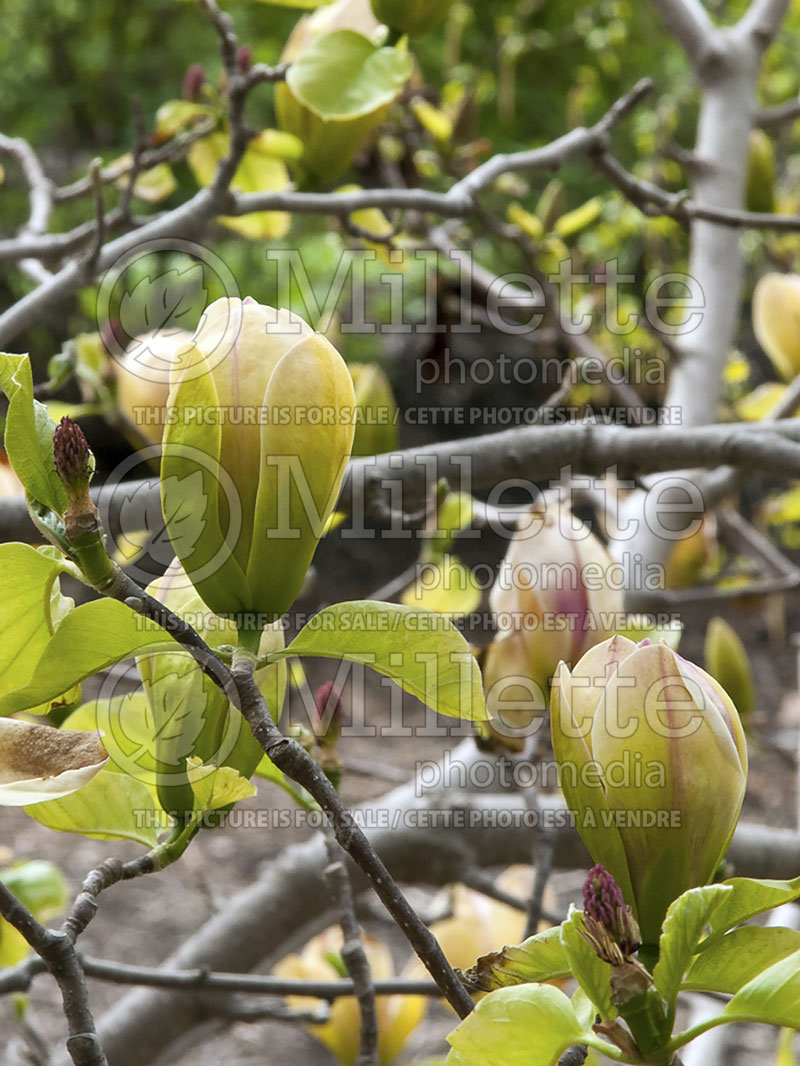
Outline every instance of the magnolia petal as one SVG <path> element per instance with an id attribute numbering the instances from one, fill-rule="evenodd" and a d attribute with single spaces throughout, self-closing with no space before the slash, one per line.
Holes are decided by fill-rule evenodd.
<path id="1" fill-rule="evenodd" d="M 261 429 L 261 455 L 253 537 L 246 578 L 254 592 L 258 611 L 275 618 L 289 608 L 297 595 L 326 522 L 335 505 L 353 443 L 355 396 L 351 377 L 342 356 L 322 335 L 316 334 L 296 344 L 276 366 L 267 388 L 264 405 L 268 410 L 283 409 L 288 417 L 279 421 L 266 420 Z"/>
<path id="2" fill-rule="evenodd" d="M 243 300 L 222 298 L 211 304 L 206 310 L 195 334 L 195 343 L 205 353 L 213 378 L 220 411 L 224 417 L 227 411 L 237 420 L 221 433 L 219 458 L 223 468 L 237 486 L 242 506 L 241 550 L 236 552 L 241 566 L 245 569 L 252 535 L 252 520 L 258 486 L 262 406 L 269 381 L 278 363 L 290 349 L 314 332 L 302 318 L 286 310 L 277 310 L 248 297 Z"/>
<path id="3" fill-rule="evenodd" d="M 108 755 L 101 743 L 97 734 L 57 729 L 47 726 L 2 717 L 0 721 L 0 806 L 24 806 L 65 796 L 83 787 L 108 761 Z"/>
<path id="4" fill-rule="evenodd" d="M 586 690 L 579 686 L 573 687 L 571 675 L 565 664 L 561 663 L 553 681 L 551 696 L 551 733 L 554 756 L 558 764 L 560 785 L 568 807 L 575 819 L 576 828 L 595 862 L 599 862 L 611 872 L 622 890 L 624 898 L 633 904 L 635 899 L 628 868 L 627 857 L 621 836 L 616 826 L 608 820 L 610 807 L 593 756 L 586 722 L 577 718 L 572 705 L 576 694 Z"/>
<path id="5" fill-rule="evenodd" d="M 514 627 L 525 631 L 532 678 L 545 685 L 561 660 L 573 666 L 585 651 L 613 634 L 623 611 L 623 594 L 595 576 L 608 573 L 613 561 L 604 546 L 586 525 L 574 518 L 563 503 L 556 514 L 536 506 L 524 517 L 511 541 L 490 597 L 490 607 L 500 618 L 504 628 Z M 593 583 L 586 580 L 591 574 L 595 575 Z"/>
<path id="6" fill-rule="evenodd" d="M 169 405 L 179 416 L 169 420 L 165 429 L 161 471 L 161 493 L 165 524 L 173 548 L 202 598 L 216 615 L 232 615 L 252 609 L 244 576 L 235 554 L 239 550 L 245 557 L 249 544 L 242 546 L 242 509 L 237 487 L 220 463 L 221 427 L 215 418 L 208 426 L 189 416 L 189 412 L 219 409 L 219 399 L 212 375 L 205 373 L 198 375 L 194 357 L 182 373 L 173 377 Z"/>
<path id="7" fill-rule="evenodd" d="M 769 273 L 758 280 L 753 293 L 752 308 L 753 327 L 757 340 L 777 370 L 786 381 L 791 381 L 800 369 L 800 275 Z"/>
<path id="8" fill-rule="evenodd" d="M 655 943 L 668 905 L 688 888 L 707 883 L 727 847 L 737 821 L 744 796 L 746 776 L 734 739 L 719 710 L 719 696 L 703 683 L 704 672 L 680 668 L 684 661 L 664 644 L 640 647 L 625 659 L 605 689 L 592 725 L 591 743 L 593 754 L 602 769 L 608 806 L 627 820 L 619 827 L 638 910 L 637 915 L 645 943 Z"/>

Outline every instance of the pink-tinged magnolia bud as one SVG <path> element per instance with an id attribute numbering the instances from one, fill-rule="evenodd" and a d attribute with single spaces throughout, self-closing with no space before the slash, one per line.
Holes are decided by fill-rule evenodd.
<path id="1" fill-rule="evenodd" d="M 574 812 L 578 829 L 593 859 L 610 871 L 637 918 L 644 945 L 655 946 L 669 904 L 688 889 L 708 883 L 723 858 L 739 817 L 746 786 L 747 754 L 743 729 L 733 701 L 713 678 L 662 643 L 635 643 L 618 635 L 591 649 L 571 671 L 562 663 L 552 685 L 551 718 L 553 750 L 560 769 L 560 784 L 570 810 Z"/>
<path id="2" fill-rule="evenodd" d="M 187 101 L 198 102 L 206 81 L 206 74 L 203 65 L 199 63 L 195 63 L 190 65 L 185 74 L 182 86 L 182 98 Z"/>
<path id="3" fill-rule="evenodd" d="M 319 745 L 325 747 L 334 747 L 341 735 L 342 717 L 342 703 L 340 694 L 331 681 L 323 683 L 317 690 L 315 697 L 315 711 L 314 734 Z"/>
<path id="4" fill-rule="evenodd" d="M 86 492 L 93 473 L 92 455 L 84 434 L 80 427 L 68 416 L 64 416 L 54 431 L 53 446 L 55 464 L 59 477 L 70 495 Z"/>
<path id="5" fill-rule="evenodd" d="M 236 57 L 237 66 L 242 74 L 247 74 L 252 65 L 252 49 L 248 46 L 242 46 L 237 50 Z"/>
<path id="6" fill-rule="evenodd" d="M 560 660 L 575 663 L 591 646 L 608 638 L 616 629 L 623 610 L 622 586 L 613 587 L 609 580 L 615 564 L 599 539 L 562 504 L 548 510 L 533 508 L 510 542 L 489 598 L 499 630 L 486 661 L 491 676 L 485 675 L 489 711 L 495 714 L 510 697 L 517 698 L 530 680 L 544 696 Z M 504 698 L 503 689 L 508 686 L 510 692 Z"/>

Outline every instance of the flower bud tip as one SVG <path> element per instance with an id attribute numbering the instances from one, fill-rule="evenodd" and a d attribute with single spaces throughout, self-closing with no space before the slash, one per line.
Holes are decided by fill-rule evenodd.
<path id="1" fill-rule="evenodd" d="M 92 476 L 93 470 L 92 455 L 82 429 L 68 416 L 64 416 L 54 431 L 53 442 L 53 450 L 56 469 L 61 480 L 69 492 L 85 491 Z"/>

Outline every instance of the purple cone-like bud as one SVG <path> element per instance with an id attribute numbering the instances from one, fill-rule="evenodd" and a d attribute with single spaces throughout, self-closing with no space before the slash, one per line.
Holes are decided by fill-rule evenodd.
<path id="1" fill-rule="evenodd" d="M 247 74 L 252 65 L 252 49 L 248 46 L 242 46 L 237 50 L 236 57 L 237 66 L 242 74 Z"/>
<path id="2" fill-rule="evenodd" d="M 68 416 L 64 416 L 54 431 L 53 448 L 56 469 L 68 492 L 85 491 L 92 476 L 92 455 L 82 429 Z"/>
<path id="3" fill-rule="evenodd" d="M 199 63 L 194 63 L 189 66 L 184 77 L 182 88 L 182 99 L 196 103 L 200 98 L 201 93 L 206 81 L 206 74 L 203 65 Z"/>
<path id="4" fill-rule="evenodd" d="M 630 908 L 626 904 L 620 888 L 612 874 L 601 865 L 597 864 L 591 868 L 583 886 L 584 914 L 588 925 L 593 923 L 607 933 L 610 940 L 618 946 L 625 957 L 631 956 L 637 951 L 640 941 L 640 935 Z"/>
<path id="5" fill-rule="evenodd" d="M 625 906 L 621 890 L 612 875 L 602 865 L 598 864 L 591 868 L 583 886 L 583 896 L 585 913 L 607 928 L 613 926 L 617 909 Z"/>

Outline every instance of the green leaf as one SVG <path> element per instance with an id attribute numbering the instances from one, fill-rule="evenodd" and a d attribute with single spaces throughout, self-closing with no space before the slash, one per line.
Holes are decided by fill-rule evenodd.
<path id="1" fill-rule="evenodd" d="M 133 778 L 105 768 L 81 789 L 62 799 L 44 802 L 24 808 L 34 820 L 53 830 L 78 833 L 91 838 L 104 840 L 127 839 L 151 848 L 157 843 L 159 833 L 165 826 L 167 819 L 146 787 Z"/>
<path id="2" fill-rule="evenodd" d="M 59 868 L 49 861 L 43 860 L 32 860 L 18 863 L 13 866 L 0 871 L 0 880 L 37 919 L 45 921 L 62 911 L 68 901 L 68 891 L 65 879 Z"/>
<path id="3" fill-rule="evenodd" d="M 553 986 L 529 984 L 511 988 L 504 988 L 487 995 L 448 1038 L 452 1049 L 446 1061 L 447 1066 L 554 1066 L 563 1052 L 574 1044 L 583 1043 L 603 1048 L 616 1059 L 620 1054 L 598 1039 L 591 1030 L 581 1024 L 567 996 Z"/>
<path id="4" fill-rule="evenodd" d="M 729 894 L 712 916 L 710 937 L 714 937 L 757 915 L 794 900 L 800 896 L 800 876 L 790 881 L 770 880 L 758 880 L 746 878 L 732 878 L 722 883 L 733 888 L 733 892 Z M 710 943 L 710 939 L 701 947 L 702 951 Z"/>
<path id="5" fill-rule="evenodd" d="M 350 30 L 338 30 L 317 38 L 289 68 L 286 80 L 291 91 L 299 101 L 324 120 L 344 120 L 366 115 L 392 102 L 399 94 L 413 71 L 409 53 L 390 47 L 378 48 L 362 35 Z"/>
<path id="6" fill-rule="evenodd" d="M 691 889 L 684 893 L 669 906 L 659 943 L 659 960 L 653 972 L 653 976 L 656 987 L 667 1004 L 670 1018 L 673 1018 L 678 994 L 682 979 L 712 914 L 733 890 L 730 886 L 713 885 Z"/>
<path id="7" fill-rule="evenodd" d="M 117 772 L 137 778 L 147 785 L 154 796 L 158 765 L 155 753 L 157 742 L 152 712 L 145 693 L 138 689 L 113 698 L 86 702 L 72 712 L 62 723 L 62 729 L 101 733 L 103 746 L 109 755 L 108 771 Z"/>
<path id="8" fill-rule="evenodd" d="M 554 233 L 562 239 L 573 235 L 594 222 L 602 212 L 604 202 L 602 197 L 596 196 L 579 207 L 559 217 L 553 227 Z"/>
<path id="9" fill-rule="evenodd" d="M 0 603 L 0 694 L 9 693 L 30 681 L 35 666 L 52 636 L 54 619 L 52 615 L 53 607 L 60 608 L 60 599 L 52 600 L 58 590 L 55 583 L 59 573 L 65 570 L 63 563 L 25 544 L 10 543 L 0 545 L 0 570 L 3 576 L 3 591 Z"/>
<path id="10" fill-rule="evenodd" d="M 792 929 L 776 927 L 745 926 L 716 939 L 707 950 L 702 951 L 692 964 L 681 985 L 682 989 L 715 992 L 732 995 L 775 962 L 800 950 L 800 932 Z"/>
<path id="11" fill-rule="evenodd" d="M 156 132 L 165 140 L 174 136 L 178 133 L 204 119 L 214 116 L 215 112 L 212 108 L 206 105 L 191 101 L 175 99 L 168 101 L 161 105 L 156 113 Z"/>
<path id="12" fill-rule="evenodd" d="M 53 456 L 53 434 L 56 427 L 45 407 L 33 398 L 33 386 L 30 362 L 27 356 L 0 353 L 0 387 L 9 399 L 5 428 L 4 443 L 11 464 L 30 496 L 35 500 L 57 514 L 63 515 L 67 506 L 67 496 L 56 471 Z"/>
<path id="13" fill-rule="evenodd" d="M 452 618 L 471 614 L 479 607 L 482 597 L 482 591 L 476 581 L 472 570 L 466 566 L 453 554 L 447 553 L 437 561 L 427 562 L 420 576 L 415 583 L 407 588 L 402 595 L 402 602 L 409 606 L 434 611 Z"/>
<path id="14" fill-rule="evenodd" d="M 720 1014 L 723 1020 L 730 1022 L 742 1021 L 761 1022 L 768 1024 L 785 1026 L 796 1029 L 800 1028 L 800 949 L 770 966 L 741 988 Z"/>
<path id="15" fill-rule="evenodd" d="M 483 956 L 464 974 L 471 987 L 483 991 L 491 991 L 504 987 L 536 982 L 542 982 L 569 977 L 571 973 L 570 961 L 561 939 L 560 927 L 552 927 L 527 939 L 521 945 L 504 947 L 502 951 Z"/>
<path id="16" fill-rule="evenodd" d="M 290 655 L 343 659 L 364 664 L 392 679 L 401 687 L 441 714 L 474 721 L 487 719 L 479 668 L 464 638 L 444 616 L 407 606 L 369 601 L 353 601 L 333 605 L 316 614 L 285 650 L 271 654 L 271 661 Z"/>
<path id="17" fill-rule="evenodd" d="M 610 965 L 599 958 L 579 932 L 583 919 L 583 912 L 571 907 L 568 917 L 562 924 L 560 928 L 561 941 L 569 960 L 571 972 L 586 995 L 595 1005 L 603 1020 L 611 1020 L 617 1016 L 618 1011 L 611 1001 L 611 989 L 610 985 L 611 969 Z"/>
<path id="18" fill-rule="evenodd" d="M 195 810 L 206 812 L 223 808 L 256 794 L 256 788 L 236 770 L 229 766 L 215 767 L 202 764 L 199 760 L 190 759 L 188 775 L 195 798 Z"/>
<path id="19" fill-rule="evenodd" d="M 64 909 L 68 898 L 66 881 L 60 871 L 53 863 L 43 860 L 30 860 L 0 871 L 0 880 L 39 921 L 46 921 Z M 30 954 L 31 948 L 20 933 L 5 920 L 0 919 L 0 967 L 16 965 Z"/>
<path id="20" fill-rule="evenodd" d="M 70 612 L 58 627 L 35 666 L 33 677 L 25 686 L 0 697 L 0 715 L 8 715 L 38 707 L 57 697 L 69 688 L 113 664 L 145 651 L 175 650 L 176 642 L 162 628 L 116 600 L 102 599 L 85 604 Z"/>

